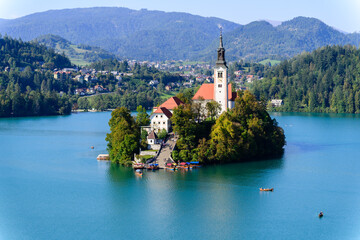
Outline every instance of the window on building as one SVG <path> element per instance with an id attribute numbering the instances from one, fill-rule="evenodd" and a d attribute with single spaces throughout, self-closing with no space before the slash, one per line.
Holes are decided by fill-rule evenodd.
<path id="1" fill-rule="evenodd" d="M 222 84 L 218 84 L 218 88 L 222 88 Z"/>
<path id="2" fill-rule="evenodd" d="M 222 78 L 223 76 L 223 72 L 218 72 L 218 78 Z"/>
<path id="3" fill-rule="evenodd" d="M 165 122 L 162 123 L 165 124 Z"/>
<path id="4" fill-rule="evenodd" d="M 164 116 L 160 115 L 161 118 Z"/>
<path id="5" fill-rule="evenodd" d="M 160 124 L 160 122 L 157 123 Z"/>
<path id="6" fill-rule="evenodd" d="M 158 116 L 159 115 L 156 115 L 156 119 Z"/>

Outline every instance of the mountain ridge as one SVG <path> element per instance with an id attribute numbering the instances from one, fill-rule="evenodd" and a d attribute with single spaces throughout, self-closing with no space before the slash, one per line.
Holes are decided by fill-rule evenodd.
<path id="1" fill-rule="evenodd" d="M 137 10 L 115 7 L 97 7 L 95 8 L 82 8 L 58 10 L 49 10 L 45 12 L 36 13 L 12 20 L 0 21 L 0 33 L 24 40 L 32 40 L 42 35 L 50 34 L 57 35 L 77 45 L 82 44 L 99 47 L 120 57 L 141 60 L 214 60 L 219 38 L 219 26 L 223 26 L 224 42 L 229 60 L 247 59 L 252 60 L 258 60 L 269 58 L 284 59 L 305 51 L 311 51 L 319 47 L 327 45 L 341 45 L 350 44 L 359 46 L 360 33 L 344 34 L 315 18 L 298 17 L 284 22 L 276 27 L 265 21 L 257 21 L 244 25 L 214 17 L 204 17 L 187 13 L 175 12 L 154 11 L 145 9 Z"/>

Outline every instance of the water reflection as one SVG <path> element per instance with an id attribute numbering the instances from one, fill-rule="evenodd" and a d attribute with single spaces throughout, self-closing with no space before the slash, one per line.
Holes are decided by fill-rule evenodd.
<path id="1" fill-rule="evenodd" d="M 250 162 L 236 163 L 220 165 L 214 165 L 204 166 L 200 168 L 186 171 L 180 170 L 174 172 L 165 170 L 153 171 L 149 171 L 145 170 L 143 176 L 144 181 L 149 182 L 168 181 L 174 182 L 173 187 L 175 186 L 181 188 L 182 186 L 181 181 L 211 181 L 219 183 L 232 183 L 233 178 L 239 178 L 250 179 L 264 173 L 283 168 L 283 158 L 276 158 L 278 159 L 273 159 Z M 123 182 L 131 179 L 135 179 L 135 175 L 133 169 L 116 164 L 110 164 L 108 171 L 108 175 L 111 182 Z M 165 187 L 162 183 L 161 186 Z M 165 186 L 169 187 L 168 184 Z"/>
<path id="2" fill-rule="evenodd" d="M 259 187 L 276 181 L 277 172 L 283 167 L 283 158 L 270 160 L 232 164 L 209 166 L 189 171 L 182 171 L 170 172 L 163 170 L 154 172 L 145 170 L 142 179 L 137 179 L 132 169 L 123 167 L 116 164 L 111 164 L 108 171 L 109 183 L 109 192 L 113 199 L 114 206 L 118 213 L 132 219 L 139 217 L 136 222 L 144 228 L 151 228 L 153 232 L 161 232 L 164 239 L 173 237 L 171 231 L 180 233 L 176 227 L 180 224 L 183 229 L 189 229 L 182 234 L 180 239 L 196 238 L 197 231 L 193 231 L 194 225 L 207 228 L 206 233 L 198 238 L 211 238 L 218 237 L 233 238 L 229 231 L 223 234 L 221 230 L 231 228 L 234 222 L 244 221 L 237 231 L 241 232 L 242 227 L 246 227 L 246 222 L 249 216 L 253 216 L 255 210 L 248 205 L 259 205 Z M 139 211 L 134 206 L 141 208 L 141 215 Z M 171 232 L 163 231 L 167 229 Z"/>
<path id="3" fill-rule="evenodd" d="M 360 118 L 360 115 L 358 114 L 344 113 L 313 113 L 299 112 L 295 113 L 287 112 L 271 112 L 270 115 L 275 118 L 278 117 L 284 117 L 288 116 L 295 117 L 309 117 L 332 118 L 352 118 L 356 119 Z"/>

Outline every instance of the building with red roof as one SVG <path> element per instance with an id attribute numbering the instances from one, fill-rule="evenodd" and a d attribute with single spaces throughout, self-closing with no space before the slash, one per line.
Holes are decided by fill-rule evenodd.
<path id="1" fill-rule="evenodd" d="M 179 98 L 175 97 L 172 97 L 170 98 L 158 107 L 154 107 L 154 112 L 158 109 L 162 107 L 164 107 L 168 109 L 172 114 L 173 112 L 173 110 L 180 105 L 184 104 Z"/>
<path id="2" fill-rule="evenodd" d="M 171 121 L 172 113 L 166 107 L 162 107 L 160 106 L 151 114 L 150 118 L 150 122 L 151 130 L 156 131 L 154 132 L 159 132 L 163 129 L 165 129 L 168 133 L 171 129 Z"/>

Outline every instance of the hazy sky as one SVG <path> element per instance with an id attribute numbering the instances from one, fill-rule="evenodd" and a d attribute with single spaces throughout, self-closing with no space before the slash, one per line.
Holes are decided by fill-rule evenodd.
<path id="1" fill-rule="evenodd" d="M 49 0 L 0 0 L 0 18 L 14 18 L 19 17 L 33 13 L 54 9 L 74 8 L 81 7 L 110 6 L 125 7 L 135 9 L 147 8 L 149 10 L 155 10 L 185 12 L 203 16 L 212 16 L 221 18 L 242 24 L 246 24 L 253 21 L 264 19 L 276 20 L 280 21 L 289 20 L 297 16 L 315 17 L 323 21 L 327 24 L 341 30 L 348 32 L 360 31 L 360 0 L 298 0 L 294 1 L 290 0 L 193 0 L 61 0 L 57 1 Z"/>

